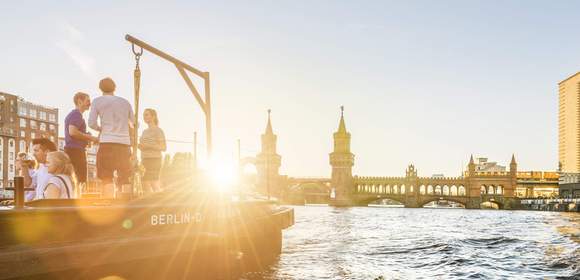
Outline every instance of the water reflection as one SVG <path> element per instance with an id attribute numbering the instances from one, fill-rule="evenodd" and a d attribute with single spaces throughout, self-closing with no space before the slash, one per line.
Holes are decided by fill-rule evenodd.
<path id="1" fill-rule="evenodd" d="M 244 279 L 374 279 L 381 276 L 385 279 L 463 279 L 467 278 L 482 279 L 535 279 L 580 276 L 580 214 L 574 213 L 448 209 L 362 208 L 296 207 L 296 224 L 284 233 L 284 248 L 279 260 L 267 271 L 245 275 Z"/>

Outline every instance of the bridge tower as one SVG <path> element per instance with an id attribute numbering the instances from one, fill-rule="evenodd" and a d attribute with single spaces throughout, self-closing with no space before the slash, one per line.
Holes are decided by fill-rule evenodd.
<path id="1" fill-rule="evenodd" d="M 281 165 L 281 156 L 277 154 L 276 143 L 277 145 L 277 137 L 273 132 L 271 121 L 271 111 L 269 108 L 268 113 L 268 122 L 264 134 L 261 135 L 261 152 L 256 157 L 255 165 L 257 172 L 257 187 L 259 192 L 266 195 L 271 196 L 279 197 L 281 193 L 280 186 L 280 180 L 279 169 Z"/>
<path id="2" fill-rule="evenodd" d="M 406 176 L 405 178 L 407 190 L 409 194 L 419 193 L 418 192 L 418 178 L 417 171 L 414 165 L 415 164 L 411 164 L 407 167 L 406 172 Z"/>
<path id="3" fill-rule="evenodd" d="M 350 146 L 351 134 L 346 129 L 344 118 L 344 106 L 341 106 L 341 116 L 338 129 L 333 135 L 334 141 L 334 151 L 329 155 L 330 159 L 330 165 L 332 166 L 331 185 L 335 192 L 335 197 L 331 201 L 331 205 L 338 206 L 347 206 L 355 204 L 352 198 L 354 190 L 354 182 L 352 174 L 352 168 L 354 164 L 354 154 L 351 153 Z"/>
<path id="4" fill-rule="evenodd" d="M 476 166 L 473 157 L 471 154 L 468 166 L 468 170 L 466 184 L 467 195 L 471 197 L 476 197 L 480 195 L 480 189 L 475 178 L 476 174 Z"/>
<path id="5" fill-rule="evenodd" d="M 514 153 L 512 156 L 509 170 L 511 178 L 511 185 L 510 187 L 505 189 L 504 191 L 504 195 L 508 197 L 513 197 L 515 193 L 515 189 L 517 185 L 517 164 Z"/>

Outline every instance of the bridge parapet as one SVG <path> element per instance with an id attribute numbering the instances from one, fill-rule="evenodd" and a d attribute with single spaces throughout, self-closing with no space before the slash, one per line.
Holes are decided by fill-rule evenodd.
<path id="1" fill-rule="evenodd" d="M 489 171 L 477 171 L 472 175 L 480 177 L 510 177 L 511 175 L 512 174 L 508 171 L 497 171 L 493 172 Z M 464 176 L 467 177 L 469 177 L 469 173 L 470 172 L 466 171 Z"/>
<path id="2" fill-rule="evenodd" d="M 354 181 L 356 185 L 365 184 L 396 184 L 405 182 L 407 180 L 406 177 L 362 177 L 354 176 Z"/>

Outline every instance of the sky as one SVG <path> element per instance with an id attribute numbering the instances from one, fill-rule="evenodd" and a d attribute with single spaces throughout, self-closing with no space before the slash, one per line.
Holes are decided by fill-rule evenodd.
<path id="1" fill-rule="evenodd" d="M 117 82 L 117 94 L 132 101 L 134 59 L 124 34 L 130 34 L 200 69 L 211 73 L 215 157 L 235 159 L 237 152 L 237 139 L 241 139 L 241 156 L 254 156 L 260 149 L 260 137 L 266 126 L 267 110 L 271 109 L 274 132 L 278 135 L 278 153 L 283 157 L 280 173 L 292 176 L 330 176 L 329 154 L 332 149 L 332 134 L 338 127 L 341 105 L 345 106 L 346 125 L 352 136 L 352 151 L 355 155 L 353 174 L 364 176 L 403 176 L 408 164 L 414 163 L 421 177 L 439 174 L 458 177 L 472 154 L 507 166 L 513 152 L 521 170 L 555 170 L 557 166 L 557 83 L 580 70 L 579 1 L 295 1 L 3 1 L 0 11 L 0 91 L 18 95 L 29 101 L 58 108 L 61 127 L 66 114 L 73 109 L 72 95 L 82 90 L 94 97 L 99 96 L 98 81 L 107 75 Z M 141 61 L 142 77 L 141 108 L 156 108 L 167 139 L 191 142 L 194 131 L 198 131 L 199 151 L 205 148 L 204 116 L 175 67 L 147 51 Z M 191 151 L 193 145 L 170 142 L 170 152 Z M 199 78 L 195 84 L 203 91 Z"/>

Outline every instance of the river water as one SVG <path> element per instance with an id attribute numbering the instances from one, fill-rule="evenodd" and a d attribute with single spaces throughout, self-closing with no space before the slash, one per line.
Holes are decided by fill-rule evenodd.
<path id="1" fill-rule="evenodd" d="M 375 279 L 381 276 L 385 279 L 580 279 L 580 213 L 449 209 L 376 208 L 372 207 L 336 208 L 322 206 L 295 207 L 296 225 L 284 231 L 283 251 L 279 258 L 267 271 L 248 273 L 242 279 Z"/>

